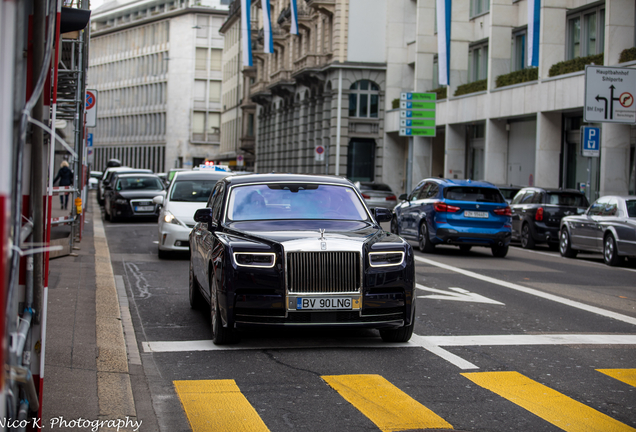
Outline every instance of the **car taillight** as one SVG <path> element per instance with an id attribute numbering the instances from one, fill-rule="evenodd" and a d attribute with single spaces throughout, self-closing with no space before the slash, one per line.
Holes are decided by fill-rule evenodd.
<path id="1" fill-rule="evenodd" d="M 495 209 L 494 212 L 495 214 L 505 216 L 511 216 L 511 208 L 508 206 L 504 208 Z"/>
<path id="2" fill-rule="evenodd" d="M 435 202 L 434 207 L 437 212 L 456 212 L 460 210 L 460 208 L 455 206 L 449 205 L 443 202 L 439 201 Z"/>
<path id="3" fill-rule="evenodd" d="M 361 194 L 364 199 L 370 199 L 370 196 L 366 194 Z"/>
<path id="4" fill-rule="evenodd" d="M 397 197 L 394 195 L 390 195 L 392 196 L 388 196 L 384 199 L 388 201 L 392 201 L 397 200 Z"/>
<path id="5" fill-rule="evenodd" d="M 539 207 L 535 215 L 535 220 L 538 221 L 543 221 L 544 211 L 543 207 Z"/>

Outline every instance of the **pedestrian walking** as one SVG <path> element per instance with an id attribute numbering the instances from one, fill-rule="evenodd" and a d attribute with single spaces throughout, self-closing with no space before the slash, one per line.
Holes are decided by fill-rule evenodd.
<path id="1" fill-rule="evenodd" d="M 68 161 L 61 161 L 60 168 L 56 176 L 53 181 L 54 185 L 59 179 L 59 186 L 69 186 L 73 184 L 73 173 L 69 166 Z M 60 195 L 60 199 L 61 209 L 67 209 L 68 205 L 69 193 L 67 192 Z"/>

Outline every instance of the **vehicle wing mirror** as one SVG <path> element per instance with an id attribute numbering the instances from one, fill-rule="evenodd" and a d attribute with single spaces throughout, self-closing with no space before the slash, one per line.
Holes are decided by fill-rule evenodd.
<path id="1" fill-rule="evenodd" d="M 405 201 L 407 199 L 408 195 L 406 193 L 402 193 L 404 194 L 399 195 L 398 199 L 401 201 Z"/>
<path id="2" fill-rule="evenodd" d="M 207 224 L 209 227 L 212 226 L 212 209 L 208 207 L 200 209 L 196 211 L 194 215 L 194 219 L 196 222 L 203 223 Z"/>
<path id="3" fill-rule="evenodd" d="M 104 187 L 108 187 L 110 185 L 110 181 L 108 180 L 103 180 L 102 183 Z"/>
<path id="4" fill-rule="evenodd" d="M 391 210 L 385 208 L 377 207 L 374 210 L 374 216 L 376 220 L 378 223 L 391 221 L 392 217 L 392 213 Z"/>
<path id="5" fill-rule="evenodd" d="M 162 195 L 158 195 L 153 198 L 153 203 L 160 205 L 163 205 L 164 203 L 164 196 Z"/>

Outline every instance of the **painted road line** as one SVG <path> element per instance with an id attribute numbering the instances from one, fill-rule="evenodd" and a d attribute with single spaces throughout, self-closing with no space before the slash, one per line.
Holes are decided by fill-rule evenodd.
<path id="1" fill-rule="evenodd" d="M 241 392 L 234 380 L 194 380 L 192 381 L 174 381 L 175 388 L 188 418 L 193 432 L 212 432 L 216 431 L 223 432 L 229 431 L 238 432 L 263 432 L 269 430 L 256 411 Z"/>
<path id="2" fill-rule="evenodd" d="M 470 277 L 501 286 L 531 295 L 549 300 L 592 313 L 634 325 L 636 325 L 636 318 L 617 313 L 593 306 L 588 305 L 583 303 L 565 298 L 513 283 L 486 276 L 467 270 L 417 256 L 414 256 L 415 260 L 424 263 L 455 272 Z"/>
<path id="3" fill-rule="evenodd" d="M 568 432 L 636 431 L 634 429 L 598 411 L 564 395 L 517 372 L 507 371 L 501 372 L 461 373 L 462 375 L 478 385 L 491 391 L 525 409 L 552 424 Z"/>
<path id="4" fill-rule="evenodd" d="M 572 260 L 572 258 L 567 258 L 562 256 L 558 253 L 551 253 L 534 250 L 525 249 L 517 246 L 511 246 L 515 249 L 521 251 L 548 256 L 553 258 L 557 257 L 566 260 Z M 579 259 L 578 261 L 573 261 L 573 263 L 586 263 L 601 266 L 608 268 L 606 264 L 588 260 L 583 260 Z M 613 267 L 613 269 L 624 270 L 632 272 L 636 272 L 636 269 L 627 268 L 623 267 Z M 601 257 L 598 259 L 602 259 L 602 255 Z M 588 253 L 593 253 L 592 251 Z"/>
<path id="5" fill-rule="evenodd" d="M 607 375 L 618 380 L 627 384 L 633 387 L 636 387 L 636 369 L 597 369 L 597 371 Z"/>
<path id="6" fill-rule="evenodd" d="M 384 378 L 378 375 L 338 375 L 336 376 L 321 376 L 325 381 L 345 399 L 380 428 L 383 432 L 394 431 L 429 429 L 454 429 L 451 425 L 432 411 L 415 400 L 399 389 Z"/>
<path id="7" fill-rule="evenodd" d="M 636 335 L 620 334 L 547 334 L 543 335 L 484 335 L 462 336 L 429 336 L 423 337 L 429 343 L 433 345 L 449 347 L 454 346 L 515 346 L 540 345 L 552 346 L 557 345 L 636 345 Z"/>
<path id="8" fill-rule="evenodd" d="M 455 287 L 449 287 L 451 291 L 441 290 L 424 286 L 420 284 L 416 284 L 416 288 L 420 290 L 436 293 L 436 294 L 421 296 L 417 296 L 417 298 L 424 298 L 456 301 L 482 303 L 504 305 L 504 303 L 499 302 L 461 288 Z"/>

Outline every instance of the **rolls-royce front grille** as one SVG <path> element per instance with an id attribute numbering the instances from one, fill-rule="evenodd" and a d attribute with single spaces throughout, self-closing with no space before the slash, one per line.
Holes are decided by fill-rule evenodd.
<path id="1" fill-rule="evenodd" d="M 306 294 L 360 292 L 360 254 L 356 252 L 289 252 L 287 256 L 287 274 L 288 292 Z"/>

